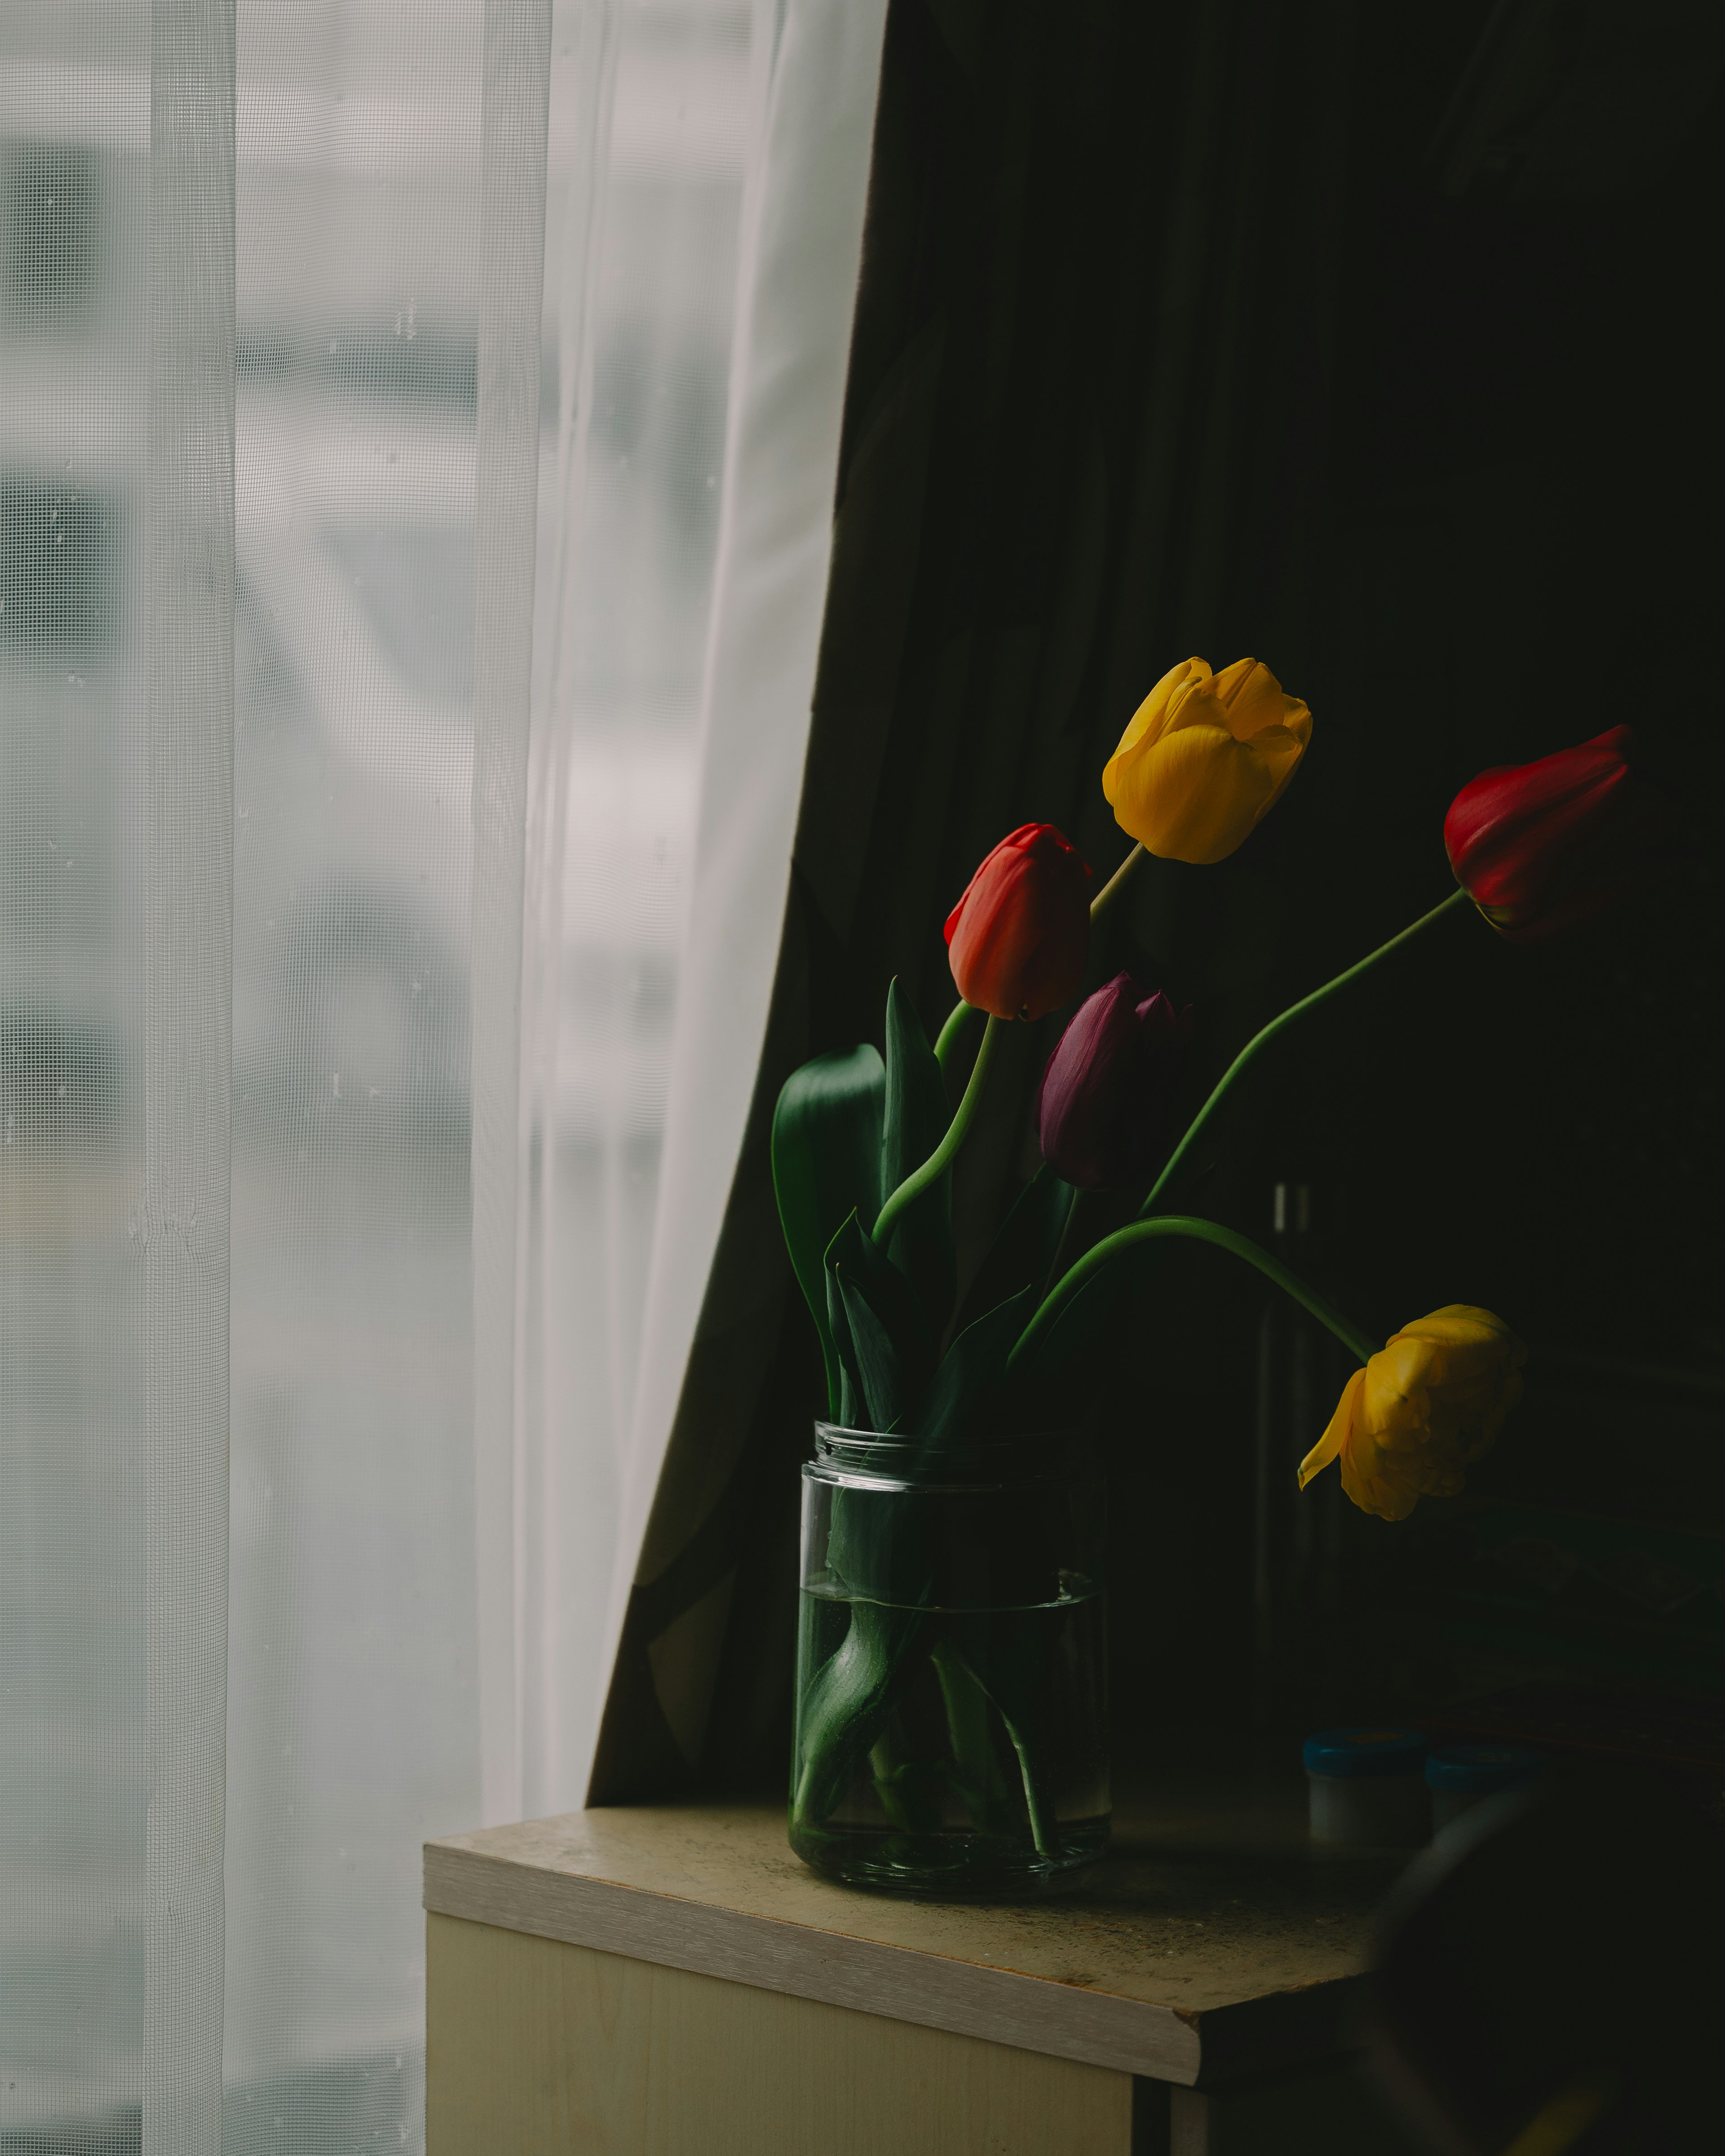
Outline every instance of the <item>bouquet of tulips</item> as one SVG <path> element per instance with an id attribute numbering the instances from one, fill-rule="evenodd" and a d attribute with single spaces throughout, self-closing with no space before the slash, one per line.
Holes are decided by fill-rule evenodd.
<path id="1" fill-rule="evenodd" d="M 1312 737 L 1312 714 L 1249 658 L 1217 673 L 1195 658 L 1167 673 L 1133 716 L 1101 777 L 1104 793 L 1134 849 L 1100 891 L 1074 846 L 1049 824 L 1014 830 L 985 858 L 945 924 L 958 1002 L 932 1047 L 896 980 L 886 998 L 883 1055 L 871 1043 L 815 1058 L 790 1077 L 777 1104 L 772 1159 L 783 1235 L 823 1348 L 831 1423 L 910 1441 L 928 1465 L 974 1457 L 1014 1433 L 1071 1424 L 1078 1384 L 1098 1362 L 1136 1255 L 1172 1238 L 1209 1241 L 1266 1276 L 1337 1337 L 1359 1361 L 1331 1421 L 1299 1469 L 1301 1487 L 1334 1460 L 1353 1503 L 1389 1521 L 1406 1517 L 1422 1494 L 1455 1494 L 1519 1396 L 1525 1350 L 1501 1318 L 1465 1303 L 1443 1307 L 1378 1343 L 1250 1238 L 1194 1212 L 1174 1209 L 1199 1146 L 1245 1071 L 1276 1038 L 1455 906 L 1471 903 L 1504 938 L 1533 944 L 1605 911 L 1662 871 L 1671 859 L 1670 816 L 1625 726 L 1526 767 L 1484 772 L 1450 805 L 1443 834 L 1457 888 L 1409 927 L 1276 1018 L 1242 1050 L 1173 1147 L 1165 1126 L 1192 1019 L 1122 973 L 1080 1003 L 1046 1062 L 1035 1105 L 1043 1165 L 1012 1206 L 960 1301 L 951 1219 L 951 1170 L 986 1087 L 1000 1029 L 1058 1012 L 1081 988 L 1096 922 L 1147 853 L 1202 866 L 1227 858 L 1274 806 L 1293 779 Z M 797 1813 L 818 1822 L 848 1769 L 885 1728 L 916 1630 L 890 1615 L 915 1594 L 915 1561 L 834 1527 L 830 1556 L 855 1597 L 849 1636 L 808 1682 Z M 1080 1190 L 1142 1191 L 1135 1219 L 1063 1265 Z M 978 1017 L 983 1021 L 957 1108 L 949 1107 L 947 1075 Z M 972 1671 L 1012 1726 L 1010 1670 Z M 1034 1825 L 1037 1763 L 1014 1729 Z"/>

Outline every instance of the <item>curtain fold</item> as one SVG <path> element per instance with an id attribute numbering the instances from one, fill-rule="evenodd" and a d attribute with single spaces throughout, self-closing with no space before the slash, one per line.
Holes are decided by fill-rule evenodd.
<path id="1" fill-rule="evenodd" d="M 889 13 L 843 424 L 831 565 L 787 907 L 757 1079 L 690 1372 L 619 1632 L 593 1791 L 608 1803 L 776 1779 L 783 1772 L 795 1636 L 798 1471 L 822 1394 L 812 1329 L 788 1278 L 773 1206 L 768 1140 L 778 1089 L 803 1059 L 879 1036 L 888 978 L 896 973 L 932 1039 L 955 998 L 939 924 L 988 850 L 1018 823 L 1055 820 L 1102 877 L 1128 850 L 1101 796 L 1098 775 L 1132 707 L 1175 654 L 1275 641 L 1294 678 L 1304 621 L 1271 616 L 1266 597 L 1293 589 L 1281 552 L 1318 523 L 1312 462 L 1293 460 L 1274 423 L 1287 399 L 1298 405 L 1301 445 L 1327 408 L 1322 278 L 1302 274 L 1299 253 L 1335 216 L 1336 159 L 1279 159 L 1278 110 L 1332 112 L 1346 78 L 1350 0 L 1193 0 L 1184 6 L 1065 10 L 1024 0 L 978 9 L 894 0 Z M 1151 864 L 1111 916 L 1091 968 L 1217 983 L 1211 1036 L 1222 1062 L 1262 1014 L 1272 945 L 1218 937 L 1215 917 L 1249 919 L 1250 864 L 1224 865 L 1205 906 L 1182 905 L 1178 864 Z M 1036 1166 L 1029 1106 L 1060 1019 L 1010 1030 L 954 1177 L 961 1278 L 987 1247 L 1005 1194 Z M 1163 1477 L 1141 1497 L 1145 1517 L 1178 1519 L 1158 1543 L 1163 1567 L 1189 1584 L 1189 1544 L 1214 1550 L 1225 1505 L 1167 1498 Z M 1198 1266 L 1182 1268 L 1179 1332 L 1218 1359 L 1216 1301 Z M 1142 1401 L 1123 1381 L 1120 1480 L 1150 1477 Z M 1125 1654 L 1141 1636 L 1142 1558 L 1122 1551 Z M 1240 157 L 1216 161 L 1218 112 L 1250 115 Z M 1229 1455 L 1194 1446 L 1221 1481 Z"/>
<path id="2" fill-rule="evenodd" d="M 550 0 L 487 0 L 485 7 L 475 470 L 475 713 L 472 795 L 474 831 L 472 1024 L 475 1538 L 480 1578 L 479 1635 L 482 1803 L 488 1820 L 515 1817 L 521 1792 L 521 1711 L 512 1652 L 517 1627 L 509 1556 L 520 1530 L 519 1413 L 514 1382 L 520 1353 L 519 1086 L 523 934 L 540 455 L 542 319 L 552 12 Z"/>
<path id="3" fill-rule="evenodd" d="M 776 1214 L 758 1192 L 746 1251 L 721 1233 L 757 1086 L 786 899 L 831 549 L 833 506 L 885 5 L 847 3 L 786 7 L 771 54 L 762 153 L 745 205 L 743 249 L 716 589 L 701 716 L 701 795 L 641 1368 L 622 1504 L 604 1667 L 612 1666 L 633 1580 L 645 1586 L 661 1573 L 725 1483 L 748 1427 L 763 1343 L 777 1335 L 784 1270 L 770 1244 L 761 1263 L 760 1237 L 776 1235 Z M 683 1749 L 699 1755 L 705 1655 L 686 1634 L 659 1647 L 655 1683 Z M 698 1460 L 696 1505 L 685 1506 L 683 1476 L 663 1474 L 669 1448 Z"/>
<path id="4" fill-rule="evenodd" d="M 222 2137 L 228 1554 L 230 1122 L 233 989 L 235 205 L 234 0 L 155 0 L 151 23 L 148 453 L 145 473 L 146 758 L 142 795 L 144 1188 L 131 1230 L 144 1270 L 142 1418 L 146 1486 L 147 1762 L 141 2128 L 142 2156 L 220 2156 Z"/>
<path id="5" fill-rule="evenodd" d="M 702 1342 L 726 1296 L 745 1328 L 777 1324 L 778 1278 L 714 1262 L 719 1224 L 752 1091 L 784 896 L 830 538 L 831 503 L 878 64 L 880 8 L 806 0 L 740 9 L 696 0 L 676 8 L 565 7 L 552 29 L 531 791 L 524 816 L 475 794 L 478 878 L 506 888 L 521 845 L 522 959 L 519 1067 L 475 1063 L 476 1129 L 513 1121 L 516 1158 L 515 1360 L 501 1361 L 506 1267 L 476 1218 L 476 1310 L 498 1329 L 480 1406 L 487 1815 L 532 1816 L 583 1801 L 619 1616 L 674 1418 L 711 1419 Z M 511 968 L 502 938 L 475 953 L 475 978 Z M 489 730 L 516 721 L 481 705 L 480 768 Z"/>
<path id="6" fill-rule="evenodd" d="M 234 2156 L 416 2143 L 421 2136 L 422 1921 L 417 1908 L 418 1845 L 480 1810 L 475 1582 L 470 1026 L 477 521 L 506 529 L 512 468 L 502 455 L 482 495 L 476 449 L 486 50 L 480 0 L 238 0 L 234 983 L 231 1547 L 223 2143 Z"/>

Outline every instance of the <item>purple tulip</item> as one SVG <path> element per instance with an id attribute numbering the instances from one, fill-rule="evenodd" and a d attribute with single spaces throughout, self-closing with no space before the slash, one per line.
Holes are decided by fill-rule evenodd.
<path id="1" fill-rule="evenodd" d="M 1086 999 L 1066 1027 L 1045 1070 L 1038 1095 L 1038 1123 L 1042 1155 L 1065 1180 L 1084 1189 L 1127 1188 L 1147 1176 L 1159 1158 L 1163 1128 L 1182 1071 L 1192 1027 L 1191 1008 L 1178 1014 L 1161 991 L 1143 998 L 1128 973 L 1122 973 Z"/>

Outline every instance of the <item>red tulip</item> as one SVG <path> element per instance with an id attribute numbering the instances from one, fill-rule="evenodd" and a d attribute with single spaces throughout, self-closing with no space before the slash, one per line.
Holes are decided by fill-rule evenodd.
<path id="1" fill-rule="evenodd" d="M 1164 1125 L 1183 1068 L 1193 1025 L 1190 1007 L 1178 1016 L 1167 996 L 1158 991 L 1144 998 L 1127 973 L 1122 973 L 1086 999 L 1065 1030 L 1045 1068 L 1038 1094 L 1039 1135 L 1043 1156 L 1065 1180 L 1083 1188 L 1122 1188 L 1142 1179 L 1158 1163 Z"/>
<path id="2" fill-rule="evenodd" d="M 1070 844 L 1051 824 L 1023 825 L 995 847 L 983 862 L 944 926 L 953 978 L 963 1000 L 1003 1019 L 1037 1019 L 1065 1002 L 1079 988 L 1088 952 L 1090 870 Z"/>
<path id="3" fill-rule="evenodd" d="M 1672 816 L 1666 797 L 1636 770 L 1637 745 L 1630 728 L 1620 725 L 1587 742 L 1522 767 L 1487 769 L 1462 789 L 1452 803 L 1444 824 L 1446 850 L 1457 880 L 1493 927 L 1512 942 L 1539 943 L 1602 915 L 1652 882 L 1673 865 Z"/>

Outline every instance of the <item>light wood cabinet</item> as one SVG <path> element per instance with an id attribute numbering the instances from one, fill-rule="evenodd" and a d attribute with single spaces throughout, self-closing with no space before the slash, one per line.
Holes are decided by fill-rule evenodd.
<path id="1" fill-rule="evenodd" d="M 666 1806 L 592 1812 L 428 1844 L 428 2156 L 1399 2156 L 1403 2144 L 1347 2055 L 1347 2015 L 1363 1964 L 1368 1912 L 1393 1871 L 1380 1860 L 1318 1860 L 1306 1848 L 1289 1792 L 1166 1796 L 1122 1820 L 1119 1851 L 1088 1893 L 1006 1909 L 893 1901 L 833 1887 L 807 1872 L 784 1845 L 782 1813 L 766 1806 Z"/>

